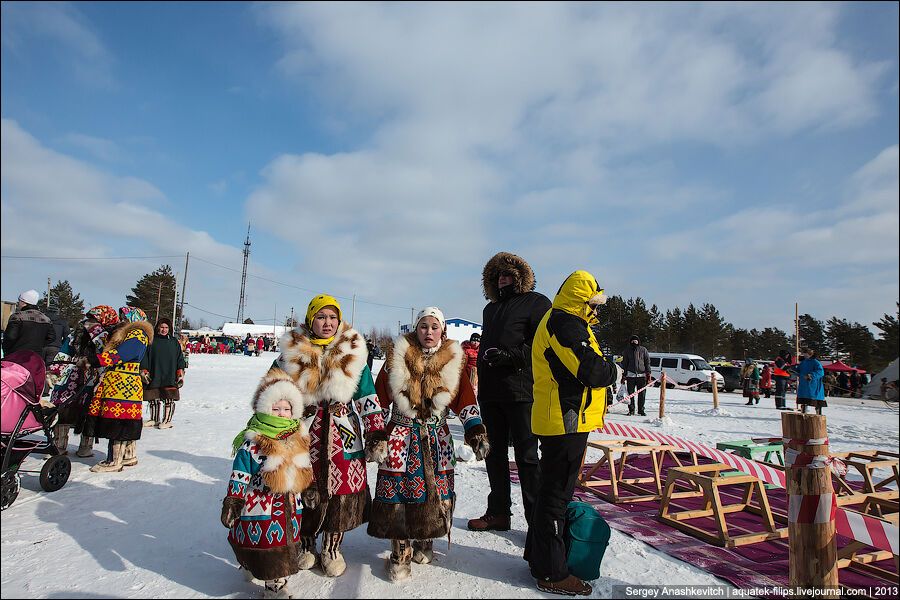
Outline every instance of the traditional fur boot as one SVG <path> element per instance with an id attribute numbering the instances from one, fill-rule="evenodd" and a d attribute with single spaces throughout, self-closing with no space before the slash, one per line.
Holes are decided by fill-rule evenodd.
<path id="1" fill-rule="evenodd" d="M 287 578 L 285 577 L 270 580 L 266 580 L 264 583 L 267 597 L 276 598 L 292 598 L 288 591 L 286 586 L 287 582 Z"/>
<path id="2" fill-rule="evenodd" d="M 67 455 L 69 451 L 67 451 L 70 427 L 69 425 L 56 425 L 54 428 L 54 434 L 55 444 L 61 455 Z"/>
<path id="3" fill-rule="evenodd" d="M 136 440 L 126 441 L 125 444 L 122 466 L 127 467 L 135 466 L 139 463 L 136 454 Z"/>
<path id="4" fill-rule="evenodd" d="M 391 540 L 391 554 L 387 561 L 387 568 L 390 579 L 394 582 L 398 582 L 406 579 L 411 576 L 411 569 L 412 549 L 408 540 Z"/>
<path id="5" fill-rule="evenodd" d="M 110 455 L 106 461 L 99 462 L 89 469 L 93 472 L 119 472 L 123 470 L 124 449 L 126 442 L 120 441 L 112 441 L 110 444 Z"/>
<path id="6" fill-rule="evenodd" d="M 314 567 L 317 559 L 316 552 L 316 536 L 303 536 L 301 539 L 301 551 L 298 560 L 298 566 L 300 570 L 308 570 Z"/>
<path id="7" fill-rule="evenodd" d="M 331 577 L 337 577 L 343 574 L 346 568 L 345 560 L 340 551 L 340 547 L 343 537 L 343 533 L 324 532 L 322 538 L 322 549 L 320 557 L 322 569 L 325 575 Z"/>
<path id="8" fill-rule="evenodd" d="M 434 553 L 433 552 L 433 540 L 414 540 L 412 543 L 412 560 L 418 564 L 428 564 L 432 562 Z"/>
<path id="9" fill-rule="evenodd" d="M 175 406 L 175 402 L 172 400 L 165 400 L 164 405 L 164 415 L 162 420 L 157 426 L 158 429 L 166 429 L 174 427 L 171 422 L 174 415 Z"/>
<path id="10" fill-rule="evenodd" d="M 82 434 L 81 436 L 78 450 L 76 452 L 76 456 L 83 458 L 92 457 L 94 456 L 93 449 L 93 445 L 94 441 L 93 437 Z"/>
<path id="11" fill-rule="evenodd" d="M 144 427 L 155 427 L 159 422 L 160 404 L 158 400 L 149 400 L 148 403 L 148 410 L 150 419 L 144 423 Z"/>

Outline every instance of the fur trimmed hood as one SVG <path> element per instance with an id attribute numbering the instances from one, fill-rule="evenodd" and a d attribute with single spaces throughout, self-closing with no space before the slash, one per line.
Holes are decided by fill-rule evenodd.
<path id="1" fill-rule="evenodd" d="M 485 298 L 492 302 L 498 302 L 500 298 L 498 283 L 499 274 L 503 271 L 512 271 L 515 275 L 515 290 L 517 294 L 534 291 L 536 285 L 536 281 L 533 271 L 528 263 L 522 257 L 506 252 L 499 252 L 488 261 L 483 269 L 482 284 Z"/>
<path id="2" fill-rule="evenodd" d="M 459 390 L 460 377 L 465 364 L 465 354 L 460 345 L 454 340 L 444 340 L 441 346 L 435 354 L 429 356 L 424 353 L 416 338 L 415 333 L 410 333 L 396 339 L 392 353 L 388 360 L 388 379 L 395 406 L 402 415 L 412 418 L 427 419 L 432 416 L 441 417 L 445 415 L 450 404 L 456 396 Z"/>
<path id="3" fill-rule="evenodd" d="M 255 391 L 251 404 L 253 411 L 270 414 L 275 403 L 283 399 L 288 401 L 292 408 L 292 418 L 299 419 L 303 416 L 306 403 L 303 394 L 290 377 L 283 371 L 279 369 L 272 369 L 263 379 Z"/>
<path id="4" fill-rule="evenodd" d="M 326 346 L 317 346 L 311 342 L 311 333 L 304 325 L 285 333 L 280 340 L 281 354 L 277 360 L 277 364 L 313 403 L 350 402 L 357 388 L 361 374 L 367 363 L 368 352 L 364 338 L 346 323 L 342 323 L 332 342 Z"/>
<path id="5" fill-rule="evenodd" d="M 124 325 L 120 325 L 114 330 L 107 340 L 104 346 L 104 351 L 108 351 L 116 349 L 126 338 L 130 333 L 137 329 L 141 329 L 148 338 L 148 346 L 153 343 L 154 335 L 154 331 L 152 325 L 146 321 L 139 321 L 137 322 L 130 322 Z"/>

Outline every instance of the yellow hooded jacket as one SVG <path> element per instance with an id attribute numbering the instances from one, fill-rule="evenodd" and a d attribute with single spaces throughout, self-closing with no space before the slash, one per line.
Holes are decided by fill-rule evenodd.
<path id="1" fill-rule="evenodd" d="M 615 381 L 616 367 L 604 358 L 590 325 L 597 322 L 592 304 L 603 303 L 602 292 L 593 276 L 585 271 L 576 271 L 565 280 L 553 301 L 551 310 L 543 317 L 536 331 L 532 348 L 532 362 L 534 377 L 534 402 L 532 410 L 532 430 L 537 435 L 549 436 L 592 431 L 603 426 L 606 403 L 606 387 Z"/>

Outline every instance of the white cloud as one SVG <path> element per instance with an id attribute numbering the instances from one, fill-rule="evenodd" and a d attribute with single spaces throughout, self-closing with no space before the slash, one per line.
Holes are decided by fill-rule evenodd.
<path id="1" fill-rule="evenodd" d="M 836 42 L 841 6 L 809 3 L 787 5 L 583 3 L 418 3 L 276 3 L 256 6 L 262 21 L 282 35 L 284 51 L 279 68 L 330 107 L 327 119 L 371 134 L 343 153 L 284 155 L 270 162 L 247 206 L 255 222 L 297 247 L 298 263 L 321 266 L 371 293 L 388 286 L 394 302 L 431 294 L 476 319 L 481 304 L 471 288 L 446 281 L 447 273 L 466 264 L 471 272 L 497 250 L 517 251 L 531 260 L 550 293 L 572 269 L 593 264 L 614 286 L 634 285 L 629 274 L 644 268 L 649 258 L 628 249 L 649 245 L 665 256 L 729 263 L 749 254 L 764 260 L 811 246 L 841 264 L 870 260 L 891 261 L 873 242 L 842 251 L 834 237 L 868 230 L 890 235 L 889 228 L 860 214 L 844 220 L 840 229 L 829 229 L 838 213 L 806 216 L 801 209 L 749 210 L 704 228 L 676 234 L 660 234 L 684 225 L 672 216 L 691 208 L 715 222 L 717 212 L 705 208 L 740 196 L 740 190 L 717 189 L 699 176 L 687 182 L 674 164 L 652 159 L 650 153 L 687 142 L 735 151 L 788 138 L 808 130 L 840 131 L 863 123 L 877 115 L 876 95 L 886 64 L 855 59 Z M 424 291 L 415 287 L 428 272 L 440 282 Z"/>
<path id="2" fill-rule="evenodd" d="M 65 135 L 60 140 L 63 144 L 79 148 L 85 150 L 93 157 L 105 162 L 119 162 L 123 160 L 123 155 L 119 146 L 113 141 L 106 139 L 73 132 Z"/>

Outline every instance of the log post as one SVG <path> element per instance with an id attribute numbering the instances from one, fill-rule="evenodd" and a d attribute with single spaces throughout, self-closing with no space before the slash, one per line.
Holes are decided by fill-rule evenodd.
<path id="1" fill-rule="evenodd" d="M 719 401 L 717 387 L 717 373 L 713 371 L 711 377 L 713 404 L 714 409 L 719 409 Z"/>
<path id="2" fill-rule="evenodd" d="M 817 589 L 823 598 L 839 598 L 839 593 L 834 513 L 834 498 L 830 465 L 817 458 L 829 456 L 826 417 L 819 415 L 784 412 L 782 416 L 787 490 L 789 498 L 789 562 L 790 584 L 792 588 L 803 590 Z"/>
<path id="3" fill-rule="evenodd" d="M 665 415 L 665 406 L 666 384 L 666 376 L 663 370 L 661 373 L 660 387 L 659 410 L 659 419 L 662 420 Z"/>

